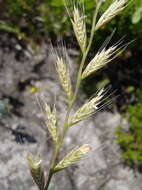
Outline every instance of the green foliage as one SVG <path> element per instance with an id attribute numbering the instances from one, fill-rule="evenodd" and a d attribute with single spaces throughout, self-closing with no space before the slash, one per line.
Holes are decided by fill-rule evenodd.
<path id="1" fill-rule="evenodd" d="M 142 17 L 142 7 L 138 7 L 132 16 L 132 23 L 135 24 L 139 23 Z"/>
<path id="2" fill-rule="evenodd" d="M 133 105 L 129 105 L 127 109 L 128 118 L 129 124 L 129 130 L 127 131 L 123 131 L 125 130 L 121 127 L 118 127 L 117 130 L 117 141 L 121 147 L 122 149 L 122 157 L 125 159 L 126 163 L 130 165 L 131 166 L 135 166 L 142 167 L 142 92 L 141 90 L 138 94 L 138 101 L 137 103 Z"/>
<path id="3" fill-rule="evenodd" d="M 17 29 L 16 36 L 19 33 L 24 33 L 24 40 L 30 38 L 36 41 L 38 38 L 38 41 L 42 37 L 47 34 L 51 37 L 55 37 L 59 35 L 63 36 L 72 36 L 71 27 L 70 23 L 66 21 L 69 20 L 66 13 L 62 0 L 42 0 L 44 1 L 36 0 L 1 0 L 0 5 L 2 8 L 0 19 L 8 27 L 2 27 L 0 22 L 0 30 L 5 30 L 10 33 L 9 27 L 13 27 Z M 142 39 L 141 33 L 142 23 L 142 1 L 138 0 L 130 1 L 130 2 L 127 8 L 122 15 L 120 15 L 114 19 L 111 23 L 104 26 L 102 31 L 97 37 L 96 41 L 101 42 L 102 39 L 115 28 L 118 28 L 116 37 L 119 39 L 125 34 L 127 34 L 127 38 L 130 39 L 137 38 L 138 40 Z M 92 10 L 95 6 L 95 2 L 91 0 L 79 0 L 80 4 L 84 2 L 85 12 L 87 16 L 86 19 L 86 23 L 90 26 L 92 15 Z M 102 14 L 113 0 L 106 0 L 100 10 L 100 15 Z M 101 43 L 96 43 L 99 44 Z"/>
<path id="4" fill-rule="evenodd" d="M 1 15 L 0 20 L 1 20 L 7 24 L 7 27 L 3 28 L 1 26 L 1 29 L 11 32 L 12 31 L 7 30 L 8 27 L 13 26 L 19 30 L 20 32 L 24 32 L 26 37 L 32 37 L 33 39 L 40 38 L 42 37 L 40 36 L 47 33 L 59 34 L 61 30 L 61 28 L 63 29 L 64 22 L 66 21 L 66 17 L 64 17 L 64 13 L 63 8 L 64 9 L 62 1 L 56 0 L 50 0 L 52 1 L 46 0 L 41 1 L 39 0 L 12 0 L 8 0 L 0 2 L 0 6 L 4 8 Z M 6 21 L 8 20 L 9 22 Z"/>

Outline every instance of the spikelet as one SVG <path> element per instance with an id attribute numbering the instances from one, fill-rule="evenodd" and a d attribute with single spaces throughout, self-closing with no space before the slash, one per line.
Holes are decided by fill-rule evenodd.
<path id="1" fill-rule="evenodd" d="M 125 7 L 128 0 L 115 0 L 108 8 L 100 18 L 97 23 L 96 26 L 96 30 L 100 28 L 102 26 L 107 23 L 113 18 L 121 12 Z"/>
<path id="2" fill-rule="evenodd" d="M 83 72 L 82 75 L 82 79 L 86 78 L 88 76 L 98 70 L 102 68 L 103 67 L 113 59 L 115 58 L 114 54 L 118 51 L 120 51 L 117 48 L 117 46 L 114 46 L 110 47 L 107 51 L 105 47 L 102 51 L 101 51 L 96 54 L 96 55 L 87 66 Z"/>
<path id="3" fill-rule="evenodd" d="M 72 87 L 70 78 L 69 73 L 66 66 L 65 62 L 65 58 L 64 58 L 61 56 L 57 55 L 56 66 L 57 64 L 57 70 L 59 77 L 60 82 L 63 88 L 66 93 L 69 100 L 71 100 L 72 96 Z"/>
<path id="4" fill-rule="evenodd" d="M 73 116 L 71 120 L 70 122 L 69 120 L 69 126 L 71 126 L 79 122 L 80 121 L 87 119 L 92 113 L 98 109 L 98 105 L 102 102 L 102 98 L 103 98 L 105 94 L 105 90 L 103 89 L 101 89 L 97 94 L 96 96 L 86 103 L 80 108 L 79 108 Z"/>
<path id="5" fill-rule="evenodd" d="M 73 164 L 74 164 L 82 158 L 83 158 L 84 155 L 90 151 L 90 149 L 89 145 L 85 144 L 84 145 L 78 148 L 78 147 L 74 149 L 68 154 L 62 159 L 64 160 L 62 160 L 56 165 L 54 169 L 55 171 L 59 171 Z"/>
<path id="6" fill-rule="evenodd" d="M 86 31 L 86 26 L 84 18 L 83 14 L 82 16 L 81 14 L 79 10 L 79 9 L 74 6 L 73 15 L 73 19 L 71 19 L 71 20 L 73 27 L 75 35 L 77 39 L 79 45 L 83 53 L 86 49 L 87 38 Z"/>
<path id="7" fill-rule="evenodd" d="M 39 188 L 41 190 L 45 189 L 44 188 L 45 183 L 45 179 L 43 170 L 41 166 L 41 162 L 42 162 L 40 159 L 36 160 L 33 159 L 32 155 L 29 155 L 27 158 L 29 165 L 32 177 L 33 177 L 33 179 Z"/>
<path id="8" fill-rule="evenodd" d="M 44 113 L 45 113 L 47 118 L 46 121 L 45 121 L 49 132 L 54 142 L 57 143 L 58 139 L 57 130 L 57 123 L 56 116 L 56 112 L 55 107 L 53 111 L 52 112 L 50 106 L 48 106 L 46 102 L 42 102 L 44 103 Z"/>

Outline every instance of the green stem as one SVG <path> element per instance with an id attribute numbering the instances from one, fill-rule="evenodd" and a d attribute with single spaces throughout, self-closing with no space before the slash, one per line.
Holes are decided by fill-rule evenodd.
<path id="1" fill-rule="evenodd" d="M 48 188 L 50 184 L 52 177 L 54 173 L 51 169 L 50 170 L 47 182 L 45 187 L 44 190 L 48 190 Z"/>
<path id="2" fill-rule="evenodd" d="M 68 121 L 71 110 L 77 97 L 77 96 L 81 82 L 81 78 L 82 72 L 87 56 L 92 44 L 95 32 L 95 29 L 96 21 L 98 13 L 101 3 L 98 3 L 96 7 L 95 13 L 94 14 L 92 26 L 90 39 L 89 42 L 89 43 L 86 50 L 83 55 L 80 66 L 77 78 L 76 86 L 74 95 L 72 100 L 69 106 L 66 116 L 64 124 L 64 129 L 63 133 L 62 142 L 63 142 L 64 137 L 68 128 Z"/>
<path id="3" fill-rule="evenodd" d="M 44 190 L 48 190 L 49 185 L 51 180 L 54 173 L 54 166 L 55 168 L 57 158 L 60 152 L 60 150 L 62 146 L 64 139 L 65 136 L 68 128 L 68 122 L 70 113 L 74 104 L 76 100 L 79 89 L 81 82 L 81 77 L 83 68 L 88 54 L 92 44 L 95 32 L 95 29 L 96 21 L 98 13 L 101 3 L 98 3 L 96 7 L 96 8 L 93 19 L 91 33 L 88 45 L 86 50 L 83 55 L 80 66 L 78 73 L 77 80 L 76 84 L 75 91 L 74 95 L 68 107 L 67 114 L 66 112 L 66 117 L 64 123 L 63 132 L 61 138 L 55 151 L 54 152 L 53 156 L 50 171 L 49 169 L 49 174 L 47 182 L 45 186 Z"/>

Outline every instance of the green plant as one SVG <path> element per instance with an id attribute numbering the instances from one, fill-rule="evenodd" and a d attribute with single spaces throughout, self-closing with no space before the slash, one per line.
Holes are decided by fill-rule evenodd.
<path id="1" fill-rule="evenodd" d="M 5 27 L 1 27 L 0 29 L 8 32 L 12 32 L 16 30 L 9 30 L 9 28 L 14 28 L 19 31 L 14 34 L 24 33 L 24 36 L 26 36 L 26 39 L 31 38 L 36 41 L 38 37 L 40 40 L 42 36 L 43 38 L 43 34 L 52 34 L 57 35 L 61 31 L 61 27 L 63 28 L 64 23 L 66 19 L 66 17 L 62 15 L 63 9 L 63 4 L 61 1 L 57 0 L 50 0 L 52 1 L 44 0 L 43 1 L 37 0 L 16 0 L 10 1 L 12 0 L 5 0 L 7 1 L 2 1 L 0 2 L 0 6 L 4 8 L 3 9 L 0 18 L 1 22 L 4 22 Z M 20 39 L 25 40 L 25 37 Z M 0 22 L 0 26 L 4 24 L 3 23 L 1 24 Z M 63 19 L 62 21 L 61 16 L 61 14 Z"/>
<path id="2" fill-rule="evenodd" d="M 43 97 L 39 101 L 44 113 L 46 118 L 45 123 L 54 143 L 54 149 L 48 176 L 45 180 L 44 170 L 41 165 L 41 159 L 34 159 L 32 155 L 28 156 L 28 159 L 32 177 L 40 190 L 47 190 L 50 184 L 52 178 L 54 174 L 74 164 L 78 161 L 90 151 L 89 145 L 85 144 L 79 147 L 78 146 L 70 152 L 60 161 L 58 161 L 58 157 L 60 153 L 64 140 L 68 130 L 74 125 L 87 118 L 106 104 L 107 94 L 107 90 L 103 88 L 97 92 L 95 96 L 91 98 L 74 113 L 71 118 L 70 114 L 76 101 L 80 86 L 82 81 L 90 75 L 94 73 L 103 67 L 107 64 L 119 54 L 123 51 L 124 45 L 121 51 L 120 42 L 116 43 L 108 48 L 108 43 L 112 37 L 110 36 L 102 47 L 98 52 L 92 59 L 84 69 L 87 58 L 89 52 L 94 38 L 95 33 L 103 26 L 110 21 L 124 9 L 127 2 L 127 0 L 115 0 L 102 15 L 98 18 L 98 13 L 102 4 L 102 1 L 96 0 L 96 7 L 92 21 L 91 30 L 91 34 L 89 38 L 87 38 L 85 16 L 83 10 L 73 3 L 72 12 L 68 7 L 68 5 L 65 1 L 65 6 L 70 17 L 73 28 L 78 44 L 80 48 L 82 57 L 76 81 L 75 90 L 73 88 L 71 82 L 70 76 L 70 72 L 66 64 L 68 61 L 67 51 L 65 47 L 61 46 L 59 50 L 55 50 L 56 62 L 56 67 L 60 82 L 62 87 L 66 94 L 68 106 L 65 119 L 63 125 L 62 132 L 59 132 L 55 105 L 52 110 L 51 108 L 45 101 Z"/>
<path id="3" fill-rule="evenodd" d="M 129 129 L 125 131 L 123 127 L 118 127 L 116 132 L 117 136 L 117 141 L 120 146 L 122 149 L 122 156 L 128 165 L 132 166 L 141 167 L 142 167 L 142 143 L 141 145 L 142 139 L 142 91 L 139 91 L 137 94 L 138 98 L 137 103 L 136 103 L 133 105 L 129 105 L 126 110 L 126 114 L 128 115 Z"/>
<path id="4" fill-rule="evenodd" d="M 1 21 L 5 22 L 5 25 L 10 26 L 16 28 L 27 37 L 35 41 L 41 39 L 41 37 L 49 35 L 51 37 L 55 37 L 59 35 L 63 35 L 67 37 L 72 36 L 71 26 L 69 21 L 68 23 L 68 18 L 64 12 L 63 2 L 59 0 L 42 0 L 44 1 L 36 0 L 4 0 L 0 0 L 0 7 L 2 7 L 0 18 Z M 102 31 L 97 35 L 96 42 L 96 46 L 101 41 L 103 41 L 104 37 L 116 27 L 117 27 L 117 38 L 119 39 L 125 34 L 127 34 L 127 37 L 131 39 L 138 38 L 140 41 L 141 37 L 141 29 L 142 25 L 140 21 L 141 21 L 141 12 L 142 2 L 139 0 L 131 1 L 126 11 L 123 12 L 119 18 L 119 20 L 117 16 L 110 24 L 103 26 Z M 84 3 L 84 9 L 87 15 L 86 22 L 88 26 L 91 24 L 92 11 L 96 6 L 93 0 L 77 0 Z M 114 0 L 105 0 L 103 4 L 100 9 L 100 15 Z M 0 29 L 10 32 L 6 27 L 2 28 Z M 137 46 L 134 47 L 137 48 Z"/>

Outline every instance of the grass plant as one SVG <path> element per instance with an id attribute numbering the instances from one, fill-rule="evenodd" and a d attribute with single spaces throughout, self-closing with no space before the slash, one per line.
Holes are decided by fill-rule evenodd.
<path id="1" fill-rule="evenodd" d="M 106 43 L 102 50 L 99 50 L 86 67 L 87 58 L 95 35 L 98 30 L 107 23 L 109 22 L 124 9 L 127 3 L 127 0 L 115 0 L 102 15 L 98 19 L 98 14 L 101 6 L 103 2 L 102 0 L 95 0 L 96 8 L 94 11 L 94 15 L 92 19 L 91 33 L 89 37 L 87 36 L 86 29 L 86 24 L 85 20 L 86 16 L 81 8 L 77 4 L 73 2 L 72 11 L 71 10 L 68 3 L 65 1 L 65 6 L 70 18 L 77 41 L 80 48 L 82 57 L 76 81 L 75 90 L 72 86 L 71 82 L 69 69 L 67 66 L 68 59 L 67 58 L 67 51 L 65 47 L 62 47 L 60 51 L 55 51 L 56 59 L 56 68 L 59 78 L 61 85 L 66 94 L 68 105 L 68 107 L 66 111 L 66 115 L 61 132 L 58 131 L 56 112 L 55 105 L 52 110 L 48 104 L 42 99 L 40 100 L 43 111 L 46 117 L 45 123 L 54 143 L 54 149 L 49 170 L 48 176 L 46 178 L 44 168 L 42 168 L 42 163 L 41 159 L 35 160 L 32 155 L 28 156 L 29 165 L 31 172 L 33 178 L 39 189 L 40 190 L 48 190 L 51 180 L 55 173 L 74 164 L 85 156 L 90 150 L 90 146 L 86 144 L 79 147 L 76 147 L 63 158 L 58 162 L 58 158 L 67 132 L 71 126 L 87 118 L 100 109 L 100 108 L 107 103 L 103 101 L 107 99 L 106 98 L 107 90 L 103 88 L 98 91 L 94 97 L 89 100 L 77 110 L 71 118 L 70 114 L 74 105 L 76 101 L 79 90 L 81 83 L 85 78 L 94 73 L 99 69 L 103 67 L 108 63 L 120 52 L 120 48 L 116 44 L 108 48 Z"/>

